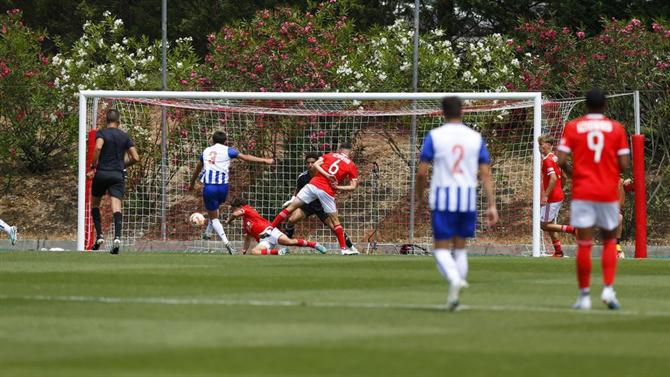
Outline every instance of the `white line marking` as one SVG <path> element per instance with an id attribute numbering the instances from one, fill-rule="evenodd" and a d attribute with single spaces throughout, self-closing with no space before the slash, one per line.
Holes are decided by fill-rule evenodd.
<path id="1" fill-rule="evenodd" d="M 116 304 L 180 305 L 244 306 L 277 307 L 302 307 L 335 308 L 388 309 L 441 310 L 446 310 L 446 305 L 434 304 L 373 303 L 357 302 L 318 302 L 283 300 L 276 301 L 264 300 L 239 300 L 208 298 L 192 298 L 134 297 L 77 296 L 48 296 L 42 295 L 22 296 L 0 295 L 0 300 L 47 301 L 93 303 Z M 602 310 L 578 311 L 568 308 L 532 306 L 498 305 L 461 305 L 458 311 L 526 312 L 549 313 L 561 313 L 603 315 L 656 317 L 670 317 L 670 312 L 623 310 L 614 311 Z"/>

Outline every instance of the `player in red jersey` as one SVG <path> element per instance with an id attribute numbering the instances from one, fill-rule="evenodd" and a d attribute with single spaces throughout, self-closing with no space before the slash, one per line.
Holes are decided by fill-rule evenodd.
<path id="1" fill-rule="evenodd" d="M 270 222 L 264 218 L 242 198 L 236 198 L 231 202 L 232 214 L 225 222 L 229 225 L 235 218 L 243 217 L 243 230 L 246 235 L 242 252 L 242 254 L 246 254 L 250 246 L 252 240 L 255 239 L 257 244 L 251 251 L 251 255 L 283 255 L 287 253 L 288 248 L 276 249 L 276 245 L 307 247 L 313 248 L 323 254 L 327 252 L 326 248 L 316 242 L 299 239 L 293 239 L 288 237 L 278 229 L 272 226 Z"/>
<path id="2" fill-rule="evenodd" d="M 306 204 L 318 199 L 333 226 L 333 230 L 337 237 L 342 255 L 353 255 L 360 254 L 356 250 L 347 247 L 343 228 L 339 221 L 335 199 L 336 191 L 351 191 L 356 189 L 358 178 L 357 167 L 351 159 L 352 147 L 350 143 L 342 143 L 337 152 L 322 155 L 311 167 L 316 171 L 309 183 L 302 188 L 288 207 L 281 211 L 272 222 L 272 226 L 275 227 L 288 218 L 292 212 Z M 346 185 L 342 185 L 346 180 L 350 182 Z"/>
<path id="3" fill-rule="evenodd" d="M 541 195 L 541 209 L 540 218 L 542 230 L 548 233 L 552 241 L 554 249 L 553 257 L 563 257 L 563 254 L 560 241 L 557 234 L 559 232 L 574 233 L 574 227 L 570 225 L 563 225 L 554 223 L 561 208 L 564 197 L 562 186 L 563 174 L 557 162 L 557 158 L 553 152 L 555 142 L 553 137 L 547 135 L 543 135 L 538 138 L 539 149 L 543 157 L 541 170 L 543 187 Z"/>
<path id="4" fill-rule="evenodd" d="M 604 288 L 600 299 L 611 309 L 618 309 L 620 306 L 613 288 L 617 260 L 616 249 L 616 230 L 619 224 L 619 195 L 618 191 L 620 172 L 628 168 L 630 161 L 630 151 L 626 133 L 622 124 L 603 115 L 606 105 L 606 95 L 601 89 L 593 89 L 586 94 L 587 115 L 570 121 L 566 124 L 558 150 L 559 165 L 573 178 L 573 187 L 571 209 L 571 224 L 577 228 L 578 247 L 577 252 L 577 274 L 580 292 L 574 308 L 584 310 L 591 309 L 590 289 L 591 253 L 593 242 L 594 227 L 600 228 L 603 240 L 602 265 Z M 568 164 L 568 154 L 572 154 L 573 171 Z"/>

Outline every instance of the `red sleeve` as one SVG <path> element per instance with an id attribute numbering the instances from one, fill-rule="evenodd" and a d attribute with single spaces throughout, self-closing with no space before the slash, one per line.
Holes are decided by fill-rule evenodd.
<path id="1" fill-rule="evenodd" d="M 573 147 L 571 139 L 572 137 L 572 131 L 574 127 L 574 122 L 569 122 L 565 127 L 557 150 L 567 153 L 571 153 Z"/>
<path id="2" fill-rule="evenodd" d="M 545 158 L 542 162 L 542 175 L 547 175 L 555 174 L 556 172 L 554 166 L 553 160 L 549 158 Z"/>

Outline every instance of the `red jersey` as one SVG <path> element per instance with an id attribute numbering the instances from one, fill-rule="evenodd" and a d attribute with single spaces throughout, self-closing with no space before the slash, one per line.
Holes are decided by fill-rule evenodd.
<path id="1" fill-rule="evenodd" d="M 258 243 L 259 240 L 259 235 L 267 228 L 272 226 L 270 222 L 264 218 L 252 207 L 248 205 L 245 205 L 240 208 L 243 210 L 243 229 L 245 233 L 254 237 Z"/>
<path id="2" fill-rule="evenodd" d="M 599 202 L 615 202 L 619 200 L 618 189 L 620 172 L 619 157 L 630 153 L 626 132 L 621 124 L 600 114 L 590 114 L 571 120 L 566 124 L 558 150 L 573 155 L 573 199 L 585 200 Z"/>
<path id="3" fill-rule="evenodd" d="M 357 168 L 353 161 L 345 155 L 340 153 L 334 152 L 336 153 L 329 153 L 322 156 L 323 162 L 321 166 L 325 171 L 333 175 L 336 179 L 339 185 L 348 177 L 349 180 L 356 179 L 358 178 Z M 311 184 L 321 189 L 333 197 L 335 196 L 335 190 L 329 179 L 318 171 L 310 181 Z"/>
<path id="4" fill-rule="evenodd" d="M 564 198 L 564 194 L 562 188 L 562 172 L 557 162 L 557 158 L 552 152 L 543 158 L 542 165 L 542 174 L 543 192 L 546 192 L 547 187 L 548 187 L 551 175 L 555 175 L 557 179 L 556 184 L 553 189 L 549 194 L 547 202 L 550 203 L 561 202 Z"/>

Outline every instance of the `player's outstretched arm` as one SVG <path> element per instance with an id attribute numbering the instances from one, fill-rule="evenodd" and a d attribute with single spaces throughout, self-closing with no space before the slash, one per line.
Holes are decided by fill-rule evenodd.
<path id="1" fill-rule="evenodd" d="M 195 182 L 196 182 L 203 168 L 203 163 L 202 161 L 198 161 L 196 165 L 196 167 L 191 178 L 190 184 L 189 186 L 189 190 L 193 190 L 195 186 Z"/>
<path id="2" fill-rule="evenodd" d="M 274 159 L 269 159 L 258 157 L 251 155 L 239 153 L 238 158 L 246 162 L 263 163 L 268 165 L 272 165 L 274 163 Z"/>
<path id="3" fill-rule="evenodd" d="M 225 222 L 227 223 L 225 224 L 229 224 L 236 219 L 244 215 L 244 211 L 242 208 L 238 208 L 238 209 L 232 212 Z"/>
<path id="4" fill-rule="evenodd" d="M 422 207 L 425 203 L 425 197 L 424 193 L 427 185 L 428 175 L 430 165 L 427 161 L 423 161 L 419 163 L 417 168 L 416 183 L 416 190 L 415 194 L 416 198 L 416 203 Z"/>
<path id="5" fill-rule="evenodd" d="M 128 149 L 128 153 L 124 156 L 124 163 L 125 167 L 128 167 L 133 165 L 139 162 L 140 158 L 136 148 L 133 146 Z"/>
<path id="6" fill-rule="evenodd" d="M 488 208 L 487 206 L 486 215 L 487 225 L 491 226 L 495 225 L 498 221 L 498 215 L 496 207 L 496 201 L 492 178 L 491 173 L 490 164 L 480 164 L 479 167 L 480 178 L 487 198 Z"/>

